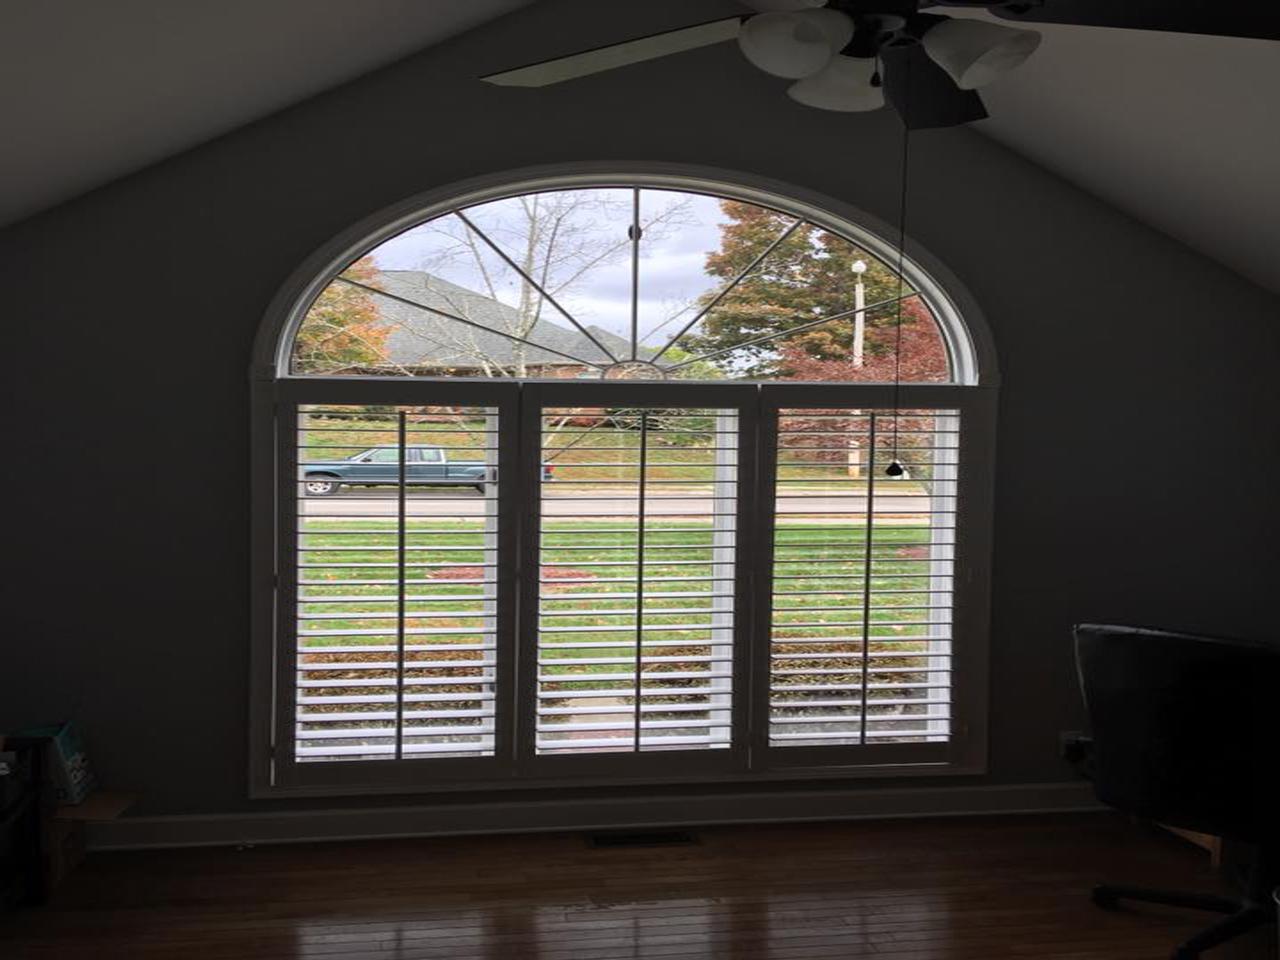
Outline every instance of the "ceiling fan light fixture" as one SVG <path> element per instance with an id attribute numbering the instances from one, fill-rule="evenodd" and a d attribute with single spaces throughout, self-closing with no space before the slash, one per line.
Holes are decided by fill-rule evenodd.
<path id="1" fill-rule="evenodd" d="M 788 95 L 801 104 L 821 109 L 843 112 L 862 112 L 874 110 L 885 104 L 883 88 L 873 83 L 877 66 L 875 58 L 857 58 L 840 55 L 834 57 L 820 72 L 800 80 L 788 88 Z"/>
<path id="2" fill-rule="evenodd" d="M 960 89 L 973 90 L 991 82 L 1022 64 L 1036 49 L 1041 41 L 1041 35 L 1035 31 L 1013 28 L 980 20 L 948 19 L 929 29 L 924 35 L 921 42 L 930 59 L 948 73 Z"/>
<path id="3" fill-rule="evenodd" d="M 834 55 L 841 52 L 853 38 L 855 27 L 853 18 L 843 12 L 828 8 L 803 11 L 796 14 L 817 26 L 826 34 L 831 54 Z"/>
<path id="4" fill-rule="evenodd" d="M 766 72 L 781 77 L 795 79 L 806 77 L 821 70 L 832 57 L 831 39 L 828 30 L 820 23 L 802 13 L 763 13 L 750 18 L 743 25 L 738 38 L 741 51 L 753 65 Z"/>

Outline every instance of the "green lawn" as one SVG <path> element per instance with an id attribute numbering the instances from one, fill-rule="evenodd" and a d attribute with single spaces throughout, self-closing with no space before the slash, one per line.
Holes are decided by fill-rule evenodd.
<path id="1" fill-rule="evenodd" d="M 542 535 L 543 574 L 565 581 L 544 586 L 543 612 L 569 615 L 542 618 L 542 627 L 575 628 L 573 641 L 601 646 L 547 652 L 546 659 L 578 659 L 617 656 L 633 651 L 633 636 L 584 629 L 636 625 L 635 614 L 625 615 L 635 601 L 610 595 L 632 590 L 637 538 L 634 529 L 622 531 L 618 520 L 547 522 Z M 324 564 L 305 570 L 300 609 L 303 614 L 322 614 L 324 630 L 379 630 L 379 636 L 323 637 L 306 641 L 307 649 L 377 647 L 395 641 L 394 620 L 369 619 L 367 615 L 388 615 L 396 611 L 395 563 L 397 540 L 394 519 L 305 521 L 301 559 L 308 564 Z M 430 645 L 458 647 L 459 660 L 479 659 L 476 635 L 465 631 L 484 627 L 489 585 L 483 582 L 486 557 L 482 519 L 410 520 L 406 540 L 410 555 L 406 629 L 430 628 Z M 778 572 L 789 577 L 777 587 L 789 592 L 814 591 L 810 596 L 777 596 L 773 621 L 775 641 L 825 638 L 858 632 L 824 625 L 860 620 L 861 610 L 813 610 L 817 607 L 861 608 L 862 598 L 859 580 L 864 570 L 865 525 L 786 523 L 777 527 L 775 554 Z M 646 524 L 646 549 L 656 560 L 645 567 L 646 594 L 680 593 L 692 596 L 646 598 L 645 627 L 668 627 L 707 620 L 706 616 L 663 612 L 705 607 L 709 584 L 697 578 L 710 575 L 715 558 L 710 525 L 681 520 Z M 889 642 L 928 617 L 915 591 L 927 587 L 929 561 L 918 556 L 929 539 L 927 526 L 876 526 L 871 547 L 873 559 L 871 635 Z M 645 640 L 676 650 L 710 645 L 708 629 L 646 632 Z M 859 642 L 833 646 L 831 652 L 860 650 Z M 575 599 L 557 599 L 565 592 Z"/>

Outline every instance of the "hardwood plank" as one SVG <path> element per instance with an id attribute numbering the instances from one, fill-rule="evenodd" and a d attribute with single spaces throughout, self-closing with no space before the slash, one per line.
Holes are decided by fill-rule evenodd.
<path id="1" fill-rule="evenodd" d="M 891 960 L 1134 960 L 1160 957 L 1211 918 L 1183 911 L 1144 908 L 1108 913 L 1089 904 L 1088 888 L 1102 879 L 1216 891 L 1223 888 L 1196 852 L 1174 838 L 1103 815 L 704 828 L 696 845 L 595 849 L 575 834 L 483 837 L 103 854 L 92 857 L 45 908 L 11 915 L 0 926 L 0 956 L 22 960 L 158 960 L 177 956 L 189 960 L 522 960 L 600 960 L 621 957 L 655 960 L 817 960 L 864 957 Z M 1273 930 L 1215 953 L 1215 960 L 1274 956 Z"/>

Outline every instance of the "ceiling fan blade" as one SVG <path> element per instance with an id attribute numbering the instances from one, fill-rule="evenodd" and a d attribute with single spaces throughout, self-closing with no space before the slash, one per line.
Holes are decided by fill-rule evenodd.
<path id="1" fill-rule="evenodd" d="M 541 87 L 734 39 L 738 34 L 743 18 L 733 17 L 642 37 L 520 67 L 482 77 L 484 81 L 500 86 Z"/>
<path id="2" fill-rule="evenodd" d="M 980 97 L 975 91 L 959 89 L 945 71 L 931 60 L 920 44 L 884 47 L 881 54 L 885 97 L 898 112 L 909 129 L 923 129 L 955 126 L 986 118 L 988 114 Z"/>
<path id="3" fill-rule="evenodd" d="M 1280 40 L 1280 17 L 1275 4 L 1266 0 L 1125 0 L 1012 0 L 993 4 L 979 0 L 933 0 L 945 6 L 985 7 L 1001 18 L 1027 23 L 1051 23 Z"/>
<path id="4" fill-rule="evenodd" d="M 740 0 L 746 5 L 760 12 L 792 12 L 822 7 L 826 5 L 827 0 Z"/>

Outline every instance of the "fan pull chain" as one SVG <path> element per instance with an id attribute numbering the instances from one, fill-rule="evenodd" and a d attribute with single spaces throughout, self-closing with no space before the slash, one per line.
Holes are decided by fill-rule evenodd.
<path id="1" fill-rule="evenodd" d="M 892 406 L 893 416 L 891 441 L 892 447 L 892 457 L 885 471 L 887 476 L 896 478 L 904 475 L 907 471 L 900 458 L 899 439 L 902 334 L 902 310 L 904 283 L 906 223 L 908 204 L 908 183 L 911 127 L 908 121 L 910 97 L 910 60 L 904 62 L 904 83 L 903 87 L 904 119 L 901 155 L 899 221 L 896 270 L 897 274 L 897 298 L 895 306 L 895 337 Z"/>

